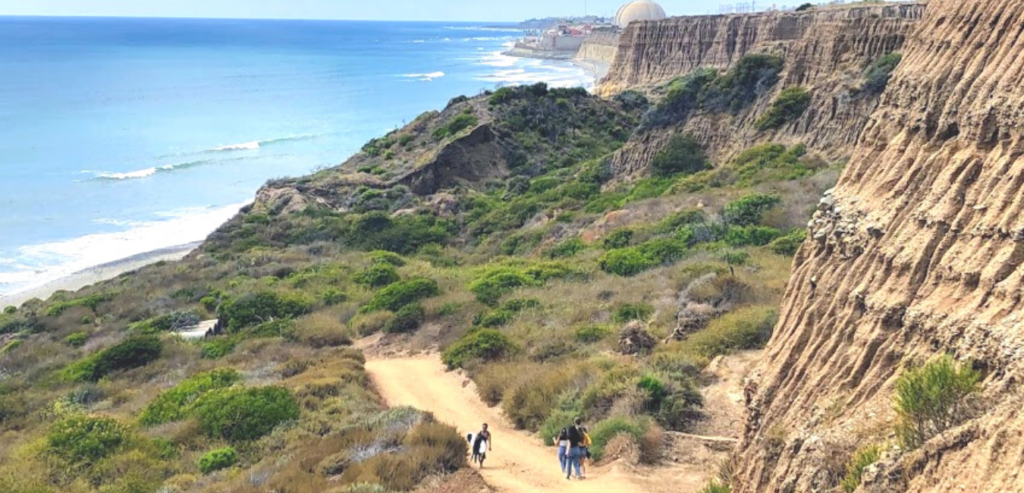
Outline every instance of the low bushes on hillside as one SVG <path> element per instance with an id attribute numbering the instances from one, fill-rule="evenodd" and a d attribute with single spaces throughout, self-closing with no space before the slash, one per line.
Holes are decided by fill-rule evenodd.
<path id="1" fill-rule="evenodd" d="M 440 294 L 440 289 L 436 281 L 426 278 L 413 278 L 392 284 L 376 292 L 371 300 L 360 311 L 364 313 L 385 310 L 396 312 L 405 306 Z"/>
<path id="2" fill-rule="evenodd" d="M 227 388 L 239 381 L 240 377 L 233 368 L 223 368 L 201 373 L 183 381 L 173 388 L 162 393 L 145 408 L 139 418 L 140 425 L 149 426 L 181 420 L 189 416 L 197 399 L 204 394 L 212 390 Z"/>
<path id="3" fill-rule="evenodd" d="M 728 203 L 723 210 L 723 219 L 726 224 L 740 226 L 751 226 L 759 224 L 762 220 L 765 213 L 772 209 L 781 203 L 781 197 L 774 194 L 763 194 L 755 193 L 743 197 L 735 201 Z"/>
<path id="4" fill-rule="evenodd" d="M 790 233 L 775 239 L 768 245 L 770 250 L 774 253 L 779 255 L 791 257 L 795 254 L 807 238 L 807 231 L 802 229 L 797 229 Z"/>
<path id="5" fill-rule="evenodd" d="M 264 291 L 256 293 L 245 294 L 220 305 L 219 312 L 221 318 L 227 322 L 227 331 L 232 332 L 237 332 L 241 329 L 280 318 L 293 318 L 308 313 L 312 304 L 308 299 L 297 295 L 282 295 L 269 291 Z"/>
<path id="6" fill-rule="evenodd" d="M 299 418 L 300 409 L 296 398 L 285 388 L 269 386 L 257 388 L 223 388 L 210 391 L 202 395 L 195 404 L 193 414 L 197 420 L 201 431 L 209 437 L 231 441 L 249 441 L 257 439 L 269 433 L 279 424 Z"/>
<path id="7" fill-rule="evenodd" d="M 505 335 L 497 330 L 491 329 L 478 329 L 470 332 L 447 348 L 442 355 L 443 362 L 450 368 L 459 368 L 472 359 L 494 360 L 511 355 L 518 350 L 518 346 Z"/>
<path id="8" fill-rule="evenodd" d="M 893 72 L 902 60 L 902 54 L 895 52 L 886 55 L 873 62 L 865 73 L 862 90 L 870 94 L 878 94 L 884 91 L 887 86 Z"/>
<path id="9" fill-rule="evenodd" d="M 756 126 L 760 131 L 779 128 L 786 124 L 797 120 L 806 110 L 809 106 L 811 101 L 811 95 L 805 88 L 798 86 L 795 86 L 784 89 L 761 118 L 757 121 Z"/>
<path id="10" fill-rule="evenodd" d="M 386 322 L 383 328 L 383 332 L 391 334 L 402 333 L 408 333 L 416 331 L 420 326 L 426 317 L 425 309 L 419 303 L 414 303 L 403 306 L 395 313 L 395 317 Z"/>
<path id="11" fill-rule="evenodd" d="M 469 289 L 480 302 L 488 305 L 495 306 L 503 296 L 510 293 L 519 288 L 530 286 L 539 286 L 552 279 L 560 279 L 578 275 L 576 271 L 562 264 L 555 262 L 543 262 L 525 266 L 500 266 L 488 268 L 469 285 Z"/>
<path id="12" fill-rule="evenodd" d="M 396 268 L 391 263 L 378 262 L 380 263 L 373 263 L 357 274 L 354 279 L 358 283 L 373 288 L 384 287 L 399 281 L 400 277 Z"/>
<path id="13" fill-rule="evenodd" d="M 691 134 L 674 135 L 670 140 L 667 146 L 657 153 L 651 162 L 651 169 L 654 175 L 667 176 L 679 174 L 692 174 L 707 169 L 710 165 L 702 147 Z"/>
<path id="14" fill-rule="evenodd" d="M 687 249 L 687 242 L 674 238 L 656 238 L 636 246 L 610 250 L 599 258 L 599 266 L 603 271 L 621 276 L 628 277 L 634 276 L 652 268 L 672 263 L 682 258 Z"/>
<path id="15" fill-rule="evenodd" d="M 454 117 L 445 124 L 437 128 L 432 135 L 435 140 L 442 140 L 448 137 L 455 136 L 466 129 L 478 125 L 479 119 L 474 115 L 470 113 L 463 113 Z"/>
<path id="16" fill-rule="evenodd" d="M 100 304 L 110 301 L 114 298 L 114 293 L 102 292 L 68 300 L 58 300 L 46 308 L 45 315 L 49 317 L 58 317 L 70 308 L 81 306 L 89 309 L 95 311 Z"/>
<path id="17" fill-rule="evenodd" d="M 896 395 L 894 405 L 897 416 L 896 436 L 904 450 L 914 450 L 931 438 L 967 419 L 971 410 L 968 396 L 980 389 L 981 375 L 967 364 L 958 366 L 951 356 L 945 355 L 918 368 L 909 370 L 900 376 L 896 383 Z"/>
<path id="18" fill-rule="evenodd" d="M 705 329 L 689 336 L 683 344 L 687 351 L 708 360 L 737 350 L 756 349 L 763 347 L 768 342 L 777 319 L 777 312 L 774 307 L 760 306 L 752 306 L 738 309 L 711 321 Z"/>
<path id="19" fill-rule="evenodd" d="M 113 372 L 136 368 L 146 365 L 159 358 L 163 350 L 163 343 L 155 336 L 131 336 L 120 343 L 98 352 L 70 365 L 63 371 L 62 376 L 66 381 L 96 381 Z"/>
<path id="20" fill-rule="evenodd" d="M 192 311 L 177 311 L 139 322 L 131 325 L 130 330 L 143 334 L 155 334 L 163 332 L 173 332 L 182 330 L 197 325 L 201 322 L 199 315 Z"/>
<path id="21" fill-rule="evenodd" d="M 46 439 L 49 450 L 62 459 L 73 464 L 87 464 L 97 461 L 113 454 L 129 440 L 131 436 L 129 429 L 115 420 L 110 418 L 76 415 L 58 421 L 51 427 Z"/>
<path id="22" fill-rule="evenodd" d="M 238 462 L 238 455 L 233 447 L 228 446 L 223 448 L 211 450 L 199 458 L 198 467 L 201 473 L 207 474 L 233 466 Z"/>

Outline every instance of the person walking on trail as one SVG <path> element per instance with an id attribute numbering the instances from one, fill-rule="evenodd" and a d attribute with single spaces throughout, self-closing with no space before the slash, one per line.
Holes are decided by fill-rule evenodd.
<path id="1" fill-rule="evenodd" d="M 582 473 L 580 477 L 582 479 L 586 479 L 586 461 L 591 458 L 590 446 L 593 444 L 589 435 L 587 427 L 581 424 L 579 427 L 582 435 L 580 462 L 580 469 Z"/>
<path id="2" fill-rule="evenodd" d="M 568 437 L 569 445 L 566 455 L 568 462 L 566 469 L 566 480 L 571 479 L 573 470 L 575 470 L 575 475 L 577 479 L 583 479 L 580 468 L 583 440 L 583 433 L 581 428 L 582 420 L 578 417 L 574 419 L 574 424 L 568 430 L 567 439 Z"/>
<path id="3" fill-rule="evenodd" d="M 562 428 L 559 434 L 552 439 L 558 448 L 558 457 L 562 472 L 567 474 L 568 460 L 567 452 L 569 447 L 568 433 L 568 428 Z"/>
<path id="4" fill-rule="evenodd" d="M 474 456 L 481 469 L 483 466 L 484 461 L 486 458 L 486 453 L 491 450 L 492 442 L 491 434 L 488 429 L 488 426 L 485 422 L 482 426 L 482 430 L 476 434 L 473 444 L 473 450 Z"/>

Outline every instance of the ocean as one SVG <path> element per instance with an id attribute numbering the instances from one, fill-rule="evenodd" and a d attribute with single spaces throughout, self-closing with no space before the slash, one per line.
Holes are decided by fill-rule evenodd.
<path id="1" fill-rule="evenodd" d="M 0 18 L 0 207 L 0 296 L 19 292 L 88 268 L 159 249 L 202 240 L 252 198 L 257 188 L 270 178 L 302 175 L 320 167 L 338 165 L 370 139 L 412 120 L 422 112 L 443 107 L 450 98 L 507 85 L 543 81 L 555 86 L 592 85 L 591 75 L 567 62 L 518 59 L 500 55 L 521 32 L 514 29 L 467 23 L 425 23 L 104 18 Z"/>

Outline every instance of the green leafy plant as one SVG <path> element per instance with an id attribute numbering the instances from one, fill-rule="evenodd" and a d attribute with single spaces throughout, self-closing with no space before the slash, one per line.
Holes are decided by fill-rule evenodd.
<path id="1" fill-rule="evenodd" d="M 361 272 L 356 275 L 354 279 L 357 283 L 365 285 L 372 288 L 384 287 L 399 281 L 401 279 L 396 268 L 391 263 L 380 262 L 373 263 Z"/>
<path id="2" fill-rule="evenodd" d="M 173 388 L 161 394 L 144 409 L 139 418 L 140 425 L 151 426 L 180 420 L 189 416 L 192 411 L 192 407 L 200 396 L 212 390 L 227 388 L 232 386 L 240 380 L 239 374 L 232 368 L 222 368 L 196 375 L 180 383 Z"/>
<path id="3" fill-rule="evenodd" d="M 443 362 L 450 368 L 459 368 L 472 359 L 492 360 L 508 356 L 518 351 L 518 347 L 505 335 L 495 329 L 478 329 L 470 332 L 447 348 L 442 355 Z"/>
<path id="4" fill-rule="evenodd" d="M 931 438 L 960 423 L 968 417 L 970 409 L 967 397 L 980 389 L 981 374 L 965 364 L 958 367 L 951 356 L 944 355 L 918 368 L 905 371 L 897 380 L 894 407 L 897 415 L 896 436 L 904 450 L 914 450 Z"/>
<path id="5" fill-rule="evenodd" d="M 113 419 L 109 418 L 75 415 L 56 422 L 51 428 L 47 436 L 47 444 L 50 450 L 59 457 L 71 463 L 92 463 L 111 455 L 130 439 L 130 431 L 126 427 Z"/>
<path id="6" fill-rule="evenodd" d="M 66 345 L 77 348 L 82 347 L 87 341 L 89 337 L 89 332 L 75 332 L 65 337 L 64 342 Z"/>
<path id="7" fill-rule="evenodd" d="M 288 390 L 280 387 L 269 386 L 257 388 L 227 388 L 212 390 L 202 395 L 195 404 L 193 414 L 197 419 L 201 431 L 209 437 L 237 442 L 255 440 L 271 432 L 276 426 L 299 417 L 300 411 L 297 400 Z"/>
<path id="8" fill-rule="evenodd" d="M 228 446 L 223 448 L 211 450 L 201 456 L 198 462 L 198 467 L 201 473 L 207 474 L 233 466 L 238 462 L 238 455 L 233 447 Z"/>
<path id="9" fill-rule="evenodd" d="M 405 306 L 440 294 L 440 289 L 436 281 L 426 278 L 414 278 L 394 283 L 376 292 L 370 301 L 359 311 L 366 313 L 383 310 L 396 312 Z"/>
<path id="10" fill-rule="evenodd" d="M 702 147 L 692 135 L 688 134 L 678 135 L 672 137 L 667 145 L 655 155 L 651 163 L 651 170 L 655 175 L 668 176 L 679 174 L 692 174 L 707 169 L 710 165 Z"/>
<path id="11" fill-rule="evenodd" d="M 774 194 L 765 194 L 755 193 L 743 197 L 735 201 L 728 203 L 723 210 L 723 219 L 727 224 L 739 226 L 747 226 L 756 225 L 762 221 L 764 214 L 781 203 L 781 197 Z"/>
<path id="12" fill-rule="evenodd" d="M 655 263 L 635 247 L 629 247 L 608 251 L 599 258 L 599 266 L 603 271 L 621 276 L 628 277 L 635 276 L 653 267 Z"/>
<path id="13" fill-rule="evenodd" d="M 155 336 L 132 336 L 117 344 L 76 362 L 70 365 L 63 371 L 62 376 L 66 381 L 96 381 L 113 372 L 141 367 L 159 358 L 163 350 L 163 343 Z"/>
<path id="14" fill-rule="evenodd" d="M 807 237 L 807 231 L 802 229 L 797 229 L 790 233 L 773 240 L 768 246 L 771 251 L 776 254 L 789 257 L 794 256 Z"/>
<path id="15" fill-rule="evenodd" d="M 426 318 L 426 313 L 423 307 L 417 303 L 402 306 L 395 314 L 395 317 L 384 324 L 383 331 L 390 334 L 415 332 Z"/>
<path id="16" fill-rule="evenodd" d="M 863 90 L 870 94 L 879 94 L 886 88 L 893 72 L 902 60 L 902 55 L 897 52 L 893 52 L 882 57 L 872 63 L 865 73 L 863 86 Z"/>
<path id="17" fill-rule="evenodd" d="M 795 86 L 784 89 L 761 118 L 757 121 L 756 126 L 760 131 L 779 128 L 788 123 L 795 121 L 804 113 L 811 103 L 812 96 L 804 87 Z"/>
<path id="18" fill-rule="evenodd" d="M 618 305 L 611 316 L 614 322 L 622 324 L 635 320 L 646 321 L 650 319 L 654 312 L 654 307 L 649 304 L 641 303 Z"/>
<path id="19" fill-rule="evenodd" d="M 857 450 L 846 467 L 847 472 L 840 485 L 845 493 L 852 493 L 861 485 L 863 473 L 866 468 L 879 460 L 881 455 L 880 447 L 876 445 L 872 445 Z"/>
<path id="20" fill-rule="evenodd" d="M 612 333 L 611 328 L 600 325 L 590 325 L 575 329 L 576 338 L 579 342 L 586 343 L 595 343 L 600 341 Z"/>
<path id="21" fill-rule="evenodd" d="M 247 294 L 221 304 L 219 309 L 220 315 L 227 323 L 228 332 L 237 332 L 241 329 L 280 318 L 292 318 L 307 314 L 311 308 L 312 303 L 303 297 L 296 295 L 281 295 L 267 290 L 252 294 Z"/>

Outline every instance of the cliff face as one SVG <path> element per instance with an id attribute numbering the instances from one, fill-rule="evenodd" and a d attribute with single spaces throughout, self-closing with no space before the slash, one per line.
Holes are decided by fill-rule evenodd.
<path id="1" fill-rule="evenodd" d="M 576 56 L 577 59 L 588 61 L 597 62 L 610 65 L 614 61 L 619 45 L 619 33 L 611 31 L 600 31 L 593 34 L 584 42 Z"/>
<path id="2" fill-rule="evenodd" d="M 764 53 L 781 57 L 786 65 L 774 90 L 737 115 L 697 115 L 666 131 L 641 134 L 616 157 L 615 166 L 620 174 L 629 174 L 643 169 L 663 146 L 671 133 L 690 132 L 706 146 L 714 159 L 724 160 L 755 143 L 768 140 L 786 144 L 804 143 L 812 151 L 834 160 L 846 158 L 878 103 L 878 95 L 858 92 L 865 69 L 874 61 L 889 53 L 900 51 L 909 32 L 919 21 L 924 11 L 922 3 L 815 9 L 807 12 L 770 12 L 755 14 L 682 17 L 630 25 L 621 36 L 617 55 L 608 75 L 600 84 L 599 93 L 609 95 L 628 88 L 651 89 L 700 68 L 727 69 L 746 55 Z M 812 101 L 808 110 L 797 120 L 777 130 L 762 132 L 755 129 L 755 123 L 781 89 L 796 84 L 811 90 Z"/>
<path id="3" fill-rule="evenodd" d="M 826 491 L 855 447 L 890 439 L 893 384 L 905 365 L 947 352 L 984 370 L 982 411 L 908 454 L 891 453 L 867 473 L 861 491 L 952 491 L 997 492 L 1024 491 L 1024 475 L 1018 474 L 1024 457 L 1024 400 L 1018 384 L 1024 376 L 1024 314 L 1021 303 L 1024 286 L 1024 194 L 1024 3 L 1017 0 L 933 0 L 921 25 L 908 40 L 903 59 L 866 128 L 836 189 L 823 203 L 811 224 L 810 238 L 799 252 L 775 333 L 749 388 L 747 430 L 738 451 L 733 492 Z"/>

